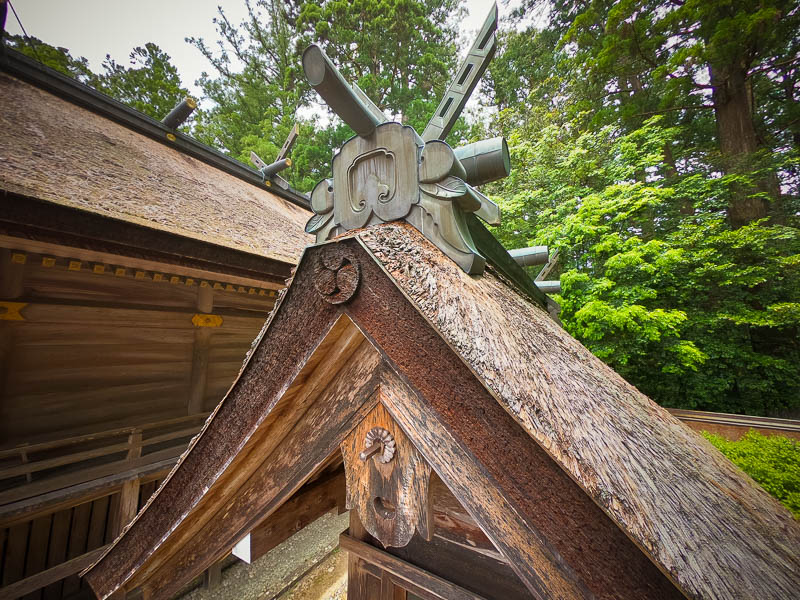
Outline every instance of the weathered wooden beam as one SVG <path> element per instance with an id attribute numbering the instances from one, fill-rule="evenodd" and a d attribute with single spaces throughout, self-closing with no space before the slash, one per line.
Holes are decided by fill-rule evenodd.
<path id="1" fill-rule="evenodd" d="M 84 483 L 53 491 L 5 505 L 0 508 L 0 528 L 37 518 L 39 516 L 52 513 L 74 505 L 104 497 L 119 491 L 123 482 L 132 479 L 138 479 L 143 482 L 154 479 L 161 478 L 169 472 L 176 461 L 176 457 L 108 476 L 92 480 Z"/>
<path id="2" fill-rule="evenodd" d="M 438 474 L 459 500 L 470 512 L 495 545 L 508 559 L 527 586 L 536 597 L 580 598 L 589 599 L 592 595 L 577 575 L 540 533 L 532 526 L 479 466 L 479 462 L 465 445 L 456 439 L 441 423 L 425 402 L 395 375 L 387 371 L 381 384 L 381 400 L 412 441 L 435 467 Z"/>
<path id="3" fill-rule="evenodd" d="M 107 252 L 0 234 L 0 247 L 64 258 L 81 260 L 90 263 L 98 263 L 119 265 L 144 271 L 167 272 L 199 280 L 218 281 L 237 285 L 257 287 L 276 290 L 284 287 L 281 279 L 275 278 L 264 279 L 234 275 L 228 272 L 203 269 L 139 258 Z"/>
<path id="4" fill-rule="evenodd" d="M 104 546 L 74 558 L 48 569 L 4 587 L 0 588 L 0 600 L 12 600 L 21 597 L 79 572 L 98 558 L 108 548 Z"/>
<path id="5" fill-rule="evenodd" d="M 337 509 L 344 510 L 345 502 L 345 479 L 343 471 L 337 471 L 334 475 L 322 481 L 316 481 L 304 486 L 288 501 L 260 524 L 251 533 L 251 561 L 256 560 L 305 527 L 328 512 Z"/>
<path id="6" fill-rule="evenodd" d="M 127 460 L 116 461 L 89 468 L 73 473 L 52 477 L 13 488 L 0 493 L 0 506 L 59 490 L 118 473 L 123 469 L 130 470 L 147 467 L 163 461 L 172 459 L 172 463 L 180 455 L 185 448 L 184 444 L 176 447 L 163 449 L 134 460 Z"/>
<path id="7" fill-rule="evenodd" d="M 340 547 L 359 558 L 373 564 L 397 577 L 402 581 L 411 583 L 424 589 L 438 599 L 445 600 L 484 600 L 482 597 L 400 559 L 388 553 L 344 533 L 339 538 Z M 354 598 L 354 600 L 366 600 L 360 595 L 351 595 L 349 587 L 347 598 Z"/>
<path id="8" fill-rule="evenodd" d="M 501 406 L 448 343 L 376 263 L 364 259 L 359 296 L 344 307 L 348 315 L 374 341 L 406 383 L 382 387 L 383 402 L 409 438 L 507 560 L 532 594 L 540 596 L 590 597 L 613 589 L 620 595 L 642 598 L 681 598 L 681 592 Z M 502 515 L 486 513 L 482 506 L 497 506 Z M 410 389 L 403 401 L 397 401 L 397 390 Z M 594 558 L 590 561 L 584 560 L 588 551 Z M 481 464 L 480 473 L 471 471 Z"/>
<path id="9" fill-rule="evenodd" d="M 369 406 L 379 360 L 376 354 L 346 318 L 336 325 L 337 311 L 314 291 L 317 301 L 303 306 L 299 320 L 292 318 L 295 308 L 273 312 L 271 325 L 249 362 L 257 361 L 260 369 L 251 369 L 238 380 L 183 460 L 184 468 L 173 471 L 148 511 L 143 512 L 114 549 L 85 577 L 98 593 L 105 596 L 123 583 L 128 590 L 145 584 L 159 596 L 168 596 L 171 589 L 184 583 L 175 574 L 191 577 L 209 566 L 217 557 L 220 549 L 227 551 L 290 496 L 334 449 L 325 451 L 329 443 L 337 445 L 366 402 Z M 139 535 L 161 530 L 173 532 L 164 544 L 147 549 L 131 546 Z M 229 449 L 212 442 L 221 427 L 242 446 L 232 463 L 228 458 Z M 330 410 L 333 402 L 351 403 L 353 412 L 346 409 Z M 308 454 L 310 440 L 315 439 L 320 456 Z M 315 290 L 311 278 L 295 285 Z M 278 353 L 271 352 L 264 363 L 265 352 L 277 346 L 283 349 Z M 181 552 L 189 543 L 201 552 Z M 283 449 L 279 456 L 270 456 L 279 443 Z M 238 502 L 257 503 L 255 507 L 238 506 Z M 237 488 L 242 490 L 238 501 L 232 499 Z M 342 358 L 330 360 L 330 350 Z M 198 462 L 196 471 L 186 465 Z M 189 514 L 184 507 L 196 507 Z"/>
<path id="10" fill-rule="evenodd" d="M 319 399 L 315 401 L 281 442 L 280 450 L 264 461 L 233 499 L 224 506 L 191 541 L 192 553 L 178 552 L 147 579 L 147 586 L 153 590 L 153 598 L 167 598 L 179 590 L 184 581 L 176 580 L 176 574 L 190 574 L 211 564 L 220 548 L 230 548 L 259 522 L 279 508 L 326 460 L 330 454 L 337 451 L 345 436 L 377 402 L 375 391 L 376 375 L 379 359 L 371 347 L 365 347 L 366 352 L 358 354 L 343 370 L 343 376 L 337 377 Z M 316 452 L 309 453 L 308 440 L 315 437 Z"/>

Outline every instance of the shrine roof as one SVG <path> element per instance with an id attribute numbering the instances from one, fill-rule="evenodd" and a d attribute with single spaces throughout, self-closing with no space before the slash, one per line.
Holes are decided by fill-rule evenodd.
<path id="1" fill-rule="evenodd" d="M 437 428 L 434 420 L 451 423 L 439 430 L 460 438 L 459 460 L 472 461 L 478 474 L 491 473 L 488 483 L 467 482 L 459 497 L 533 592 L 538 572 L 544 592 L 555 597 L 617 597 L 613 589 L 602 595 L 593 586 L 616 585 L 627 573 L 594 570 L 582 562 L 610 559 L 590 546 L 603 518 L 612 524 L 602 535 L 624 534 L 616 548 L 628 544 L 667 577 L 665 581 L 689 598 L 788 598 L 800 587 L 800 526 L 790 513 L 714 448 L 625 381 L 489 266 L 483 276 L 471 277 L 408 224 L 391 223 L 356 231 L 305 252 L 292 283 L 272 314 L 238 379 L 158 492 L 87 577 L 94 589 L 105 595 L 141 574 L 138 584 L 157 574 L 163 582 L 181 572 L 192 574 L 279 504 L 288 466 L 279 463 L 295 459 L 290 447 L 272 455 L 260 452 L 257 437 L 293 413 L 279 398 L 303 396 L 296 386 L 315 380 L 293 357 L 342 370 L 383 361 L 394 377 L 403 379 L 433 406 L 424 431 L 405 430 L 416 445 Z M 527 453 L 526 443 L 543 451 L 580 491 L 579 496 L 550 499 L 569 524 L 579 502 L 588 516 L 585 550 L 590 556 L 542 550 L 552 571 L 531 563 L 523 546 L 540 544 L 536 536 L 495 535 L 520 515 L 535 521 L 536 506 L 524 508 L 525 498 L 557 480 L 538 480 Z M 361 283 L 337 279 L 337 286 L 315 283 L 315 264 L 324 248 L 344 245 L 361 267 Z M 329 330 L 343 338 L 340 317 L 346 315 L 365 337 L 360 361 L 346 361 L 355 353 L 332 355 Z M 352 423 L 339 421 L 303 447 L 304 460 L 324 445 L 326 455 L 338 447 L 337 431 L 348 431 Z M 441 449 L 424 457 L 448 485 L 460 484 L 449 471 L 445 440 L 427 440 Z M 356 370 L 351 387 L 340 381 L 341 411 L 327 411 L 328 418 L 345 419 L 348 390 L 365 388 L 369 376 Z M 497 486 L 494 506 L 483 506 L 468 490 Z M 244 465 L 258 455 L 264 461 L 245 485 Z M 320 301 L 320 295 L 344 293 L 347 287 L 354 296 L 333 304 Z M 303 341 L 285 346 L 278 340 L 304 330 Z M 223 544 L 218 548 L 190 547 L 190 539 Z M 462 431 L 452 424 L 473 414 L 472 425 Z M 545 531 L 537 530 L 559 548 L 558 531 Z M 216 490 L 226 490 L 225 505 L 211 503 Z M 675 597 L 669 594 L 650 590 L 648 597 Z M 591 577 L 611 577 L 604 585 Z M 213 519 L 210 506 L 221 506 Z"/>
<path id="2" fill-rule="evenodd" d="M 0 187 L 4 192 L 86 212 L 287 263 L 295 263 L 310 237 L 303 232 L 308 216 L 305 197 L 291 190 L 268 191 L 259 181 L 259 173 L 177 132 L 173 144 L 166 140 L 166 129 L 158 122 L 26 58 L 8 49 L 0 79 L 0 104 L 3 108 L 0 142 Z"/>

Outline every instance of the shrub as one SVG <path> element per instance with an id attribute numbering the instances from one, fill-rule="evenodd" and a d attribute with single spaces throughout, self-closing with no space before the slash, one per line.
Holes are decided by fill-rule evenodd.
<path id="1" fill-rule="evenodd" d="M 766 436 L 754 430 L 750 430 L 743 438 L 737 441 L 731 441 L 717 435 L 703 432 L 704 437 L 708 440 L 728 458 L 756 481 L 769 493 L 780 501 L 794 514 L 795 518 L 800 519 L 800 444 L 783 436 L 775 435 Z"/>

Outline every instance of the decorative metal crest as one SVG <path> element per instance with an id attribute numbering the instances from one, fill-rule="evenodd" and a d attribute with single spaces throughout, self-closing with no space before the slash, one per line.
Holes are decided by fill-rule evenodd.
<path id="1" fill-rule="evenodd" d="M 492 224 L 499 224 L 499 207 L 473 187 L 508 176 L 510 169 L 508 149 L 503 138 L 490 139 L 454 149 L 441 140 L 447 136 L 492 57 L 496 48 L 497 6 L 494 4 L 476 40 L 421 137 L 412 127 L 389 121 L 359 87 L 347 83 L 327 56 L 315 45 L 310 46 L 303 54 L 304 71 L 309 82 L 329 105 L 358 134 L 345 143 L 333 159 L 333 178 L 320 181 L 312 191 L 311 202 L 314 213 L 305 230 L 316 235 L 317 242 L 326 241 L 346 231 L 395 220 L 405 220 L 416 228 L 468 273 L 477 274 L 483 271 L 486 260 L 475 248 L 464 216 L 471 212 Z"/>

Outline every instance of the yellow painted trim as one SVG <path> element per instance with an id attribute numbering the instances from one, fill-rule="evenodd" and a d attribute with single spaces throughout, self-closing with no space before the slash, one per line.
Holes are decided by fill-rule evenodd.
<path id="1" fill-rule="evenodd" d="M 166 136 L 167 139 L 172 142 L 176 141 L 177 138 L 176 137 L 173 133 L 167 133 Z"/>
<path id="2" fill-rule="evenodd" d="M 188 278 L 185 281 L 185 285 L 190 286 L 194 286 L 195 284 L 194 279 Z"/>
<path id="3" fill-rule="evenodd" d="M 180 282 L 180 277 L 178 276 L 171 276 L 169 282 L 172 284 L 179 284 Z"/>
<path id="4" fill-rule="evenodd" d="M 194 326 L 199 327 L 217 327 L 221 326 L 223 322 L 223 318 L 219 315 L 207 314 L 203 314 L 197 313 L 192 318 L 192 322 Z"/>
<path id="5" fill-rule="evenodd" d="M 5 310 L 4 312 L 0 312 L 0 320 L 22 321 L 26 320 L 20 311 L 29 303 L 11 302 L 0 302 L 0 311 Z"/>
<path id="6" fill-rule="evenodd" d="M 115 276 L 122 277 L 126 276 L 127 271 L 125 268 L 121 267 L 117 267 L 115 270 Z"/>
<path id="7" fill-rule="evenodd" d="M 82 262 L 78 260 L 70 260 L 68 266 L 68 270 L 73 271 L 79 271 L 81 270 Z"/>
<path id="8" fill-rule="evenodd" d="M 146 279 L 146 272 L 137 270 L 135 273 L 135 279 L 140 279 L 138 280 Z"/>
<path id="9" fill-rule="evenodd" d="M 93 272 L 99 274 L 101 274 L 105 272 L 105 265 L 99 264 L 95 264 L 93 267 Z"/>
<path id="10" fill-rule="evenodd" d="M 11 261 L 12 263 L 21 264 L 25 264 L 27 259 L 26 254 L 22 253 L 14 252 L 11 256 Z"/>
<path id="11" fill-rule="evenodd" d="M 56 260 L 55 258 L 51 257 L 42 257 L 42 266 L 45 267 L 51 267 L 55 266 Z"/>

